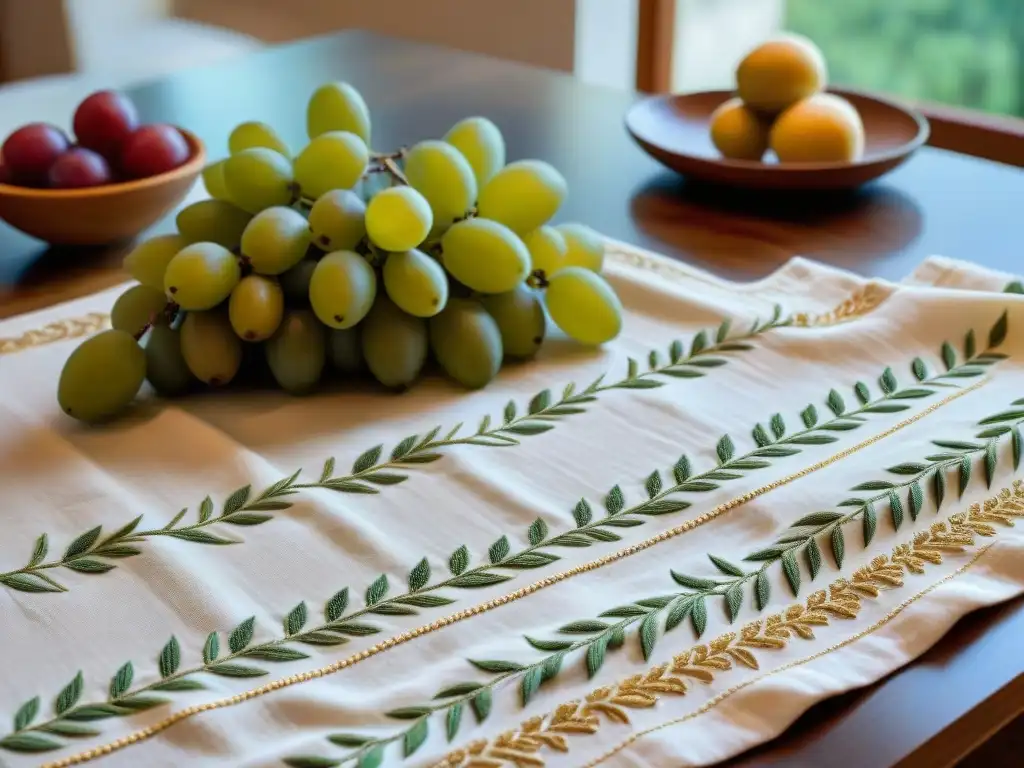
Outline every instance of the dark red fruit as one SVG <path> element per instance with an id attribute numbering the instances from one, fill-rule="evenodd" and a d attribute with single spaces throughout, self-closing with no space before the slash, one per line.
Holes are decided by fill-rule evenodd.
<path id="1" fill-rule="evenodd" d="M 0 164 L 0 184 L 12 184 L 13 180 L 9 171 L 4 165 Z"/>
<path id="2" fill-rule="evenodd" d="M 139 126 L 139 117 L 134 105 L 125 95 L 112 91 L 99 91 L 88 96 L 76 109 L 73 120 L 73 129 L 79 144 L 101 154 L 109 160 L 116 160 L 120 154 L 124 144 L 129 137 Z"/>
<path id="3" fill-rule="evenodd" d="M 183 164 L 189 157 L 189 147 L 183 135 L 173 126 L 162 124 L 140 126 L 128 139 L 121 155 L 121 169 L 126 176 L 133 178 L 143 178 L 167 172 Z"/>
<path id="4" fill-rule="evenodd" d="M 89 149 L 78 147 L 70 150 L 59 157 L 50 168 L 49 175 L 49 185 L 54 188 L 77 188 L 97 186 L 110 183 L 112 179 L 112 173 L 109 165 L 102 155 Z"/>
<path id="5" fill-rule="evenodd" d="M 69 141 L 62 131 L 51 125 L 40 123 L 34 123 L 19 128 L 8 137 L 0 150 L 0 161 L 7 169 L 13 182 L 18 184 L 35 185 L 45 184 L 50 166 L 69 148 Z"/>

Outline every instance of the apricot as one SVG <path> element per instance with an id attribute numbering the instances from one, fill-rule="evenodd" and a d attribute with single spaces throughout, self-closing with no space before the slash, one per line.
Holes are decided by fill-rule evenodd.
<path id="1" fill-rule="evenodd" d="M 710 120 L 710 133 L 713 144 L 724 157 L 732 159 L 759 161 L 768 148 L 770 123 L 750 109 L 738 98 L 732 98 L 719 106 L 712 114 Z"/>
<path id="2" fill-rule="evenodd" d="M 863 153 L 865 140 L 863 123 L 857 110 L 846 100 L 833 94 L 820 93 L 809 97 L 797 103 L 782 113 L 777 119 L 770 132 L 770 145 L 781 163 L 838 162 L 849 162 L 859 159 Z"/>
<path id="3" fill-rule="evenodd" d="M 786 34 L 767 41 L 752 50 L 739 64 L 736 74 L 738 94 L 749 107 L 773 115 L 778 113 L 800 100 L 824 89 L 827 78 L 826 62 L 821 51 L 809 38 L 794 34 Z"/>

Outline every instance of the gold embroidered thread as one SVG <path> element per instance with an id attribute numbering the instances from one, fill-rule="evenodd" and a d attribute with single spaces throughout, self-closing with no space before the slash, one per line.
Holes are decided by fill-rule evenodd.
<path id="1" fill-rule="evenodd" d="M 891 292 L 878 283 L 871 282 L 865 285 L 831 311 L 820 315 L 809 315 L 805 313 L 798 313 L 793 316 L 793 325 L 799 327 L 819 327 L 836 325 L 848 322 L 863 316 L 877 308 L 890 296 Z"/>
<path id="2" fill-rule="evenodd" d="M 543 749 L 568 752 L 571 744 L 566 734 L 596 734 L 606 722 L 630 725 L 629 710 L 654 707 L 663 696 L 684 696 L 695 682 L 711 684 L 717 674 L 741 667 L 760 669 L 756 651 L 783 649 L 793 637 L 814 640 L 814 626 L 828 626 L 833 618 L 856 619 L 866 599 L 876 599 L 883 591 L 904 586 L 904 573 L 924 574 L 927 564 L 941 564 L 944 553 L 961 552 L 974 545 L 976 536 L 992 537 L 998 532 L 994 524 L 1012 526 L 1015 518 L 1024 518 L 1024 484 L 1019 480 L 997 496 L 931 526 L 930 530 L 917 534 L 910 543 L 896 546 L 889 557 L 881 555 L 853 574 L 850 580 L 838 579 L 826 590 L 811 593 L 804 604 L 794 604 L 781 613 L 745 625 L 739 633 L 731 632 L 675 656 L 671 662 L 653 667 L 645 674 L 631 676 L 614 685 L 596 689 L 583 700 L 569 701 L 549 715 L 529 718 L 518 729 L 507 731 L 491 740 L 479 740 L 451 752 L 433 768 L 501 768 L 507 764 L 544 766 Z M 709 708 L 635 734 L 588 766 L 597 765 L 643 735 L 693 717 Z"/>
<path id="3" fill-rule="evenodd" d="M 352 666 L 366 659 L 419 637 L 525 597 L 553 585 L 618 561 L 695 529 L 750 501 L 835 463 L 905 428 L 959 398 L 984 386 L 990 380 L 985 379 L 951 394 L 914 415 L 859 443 L 798 471 L 723 503 L 691 520 L 601 558 L 582 564 L 540 580 L 509 593 L 394 636 L 351 656 L 320 668 L 276 680 L 233 696 L 185 708 L 147 727 L 102 746 L 94 748 L 45 764 L 42 768 L 62 768 L 87 762 L 151 737 L 186 719 L 203 712 L 233 706 L 280 689 L 332 674 Z"/>
<path id="4" fill-rule="evenodd" d="M 48 324 L 42 328 L 30 330 L 17 337 L 0 338 L 0 355 L 6 355 L 68 339 L 81 338 L 106 328 L 109 323 L 109 315 L 101 313 L 94 312 L 81 317 L 62 320 Z"/>

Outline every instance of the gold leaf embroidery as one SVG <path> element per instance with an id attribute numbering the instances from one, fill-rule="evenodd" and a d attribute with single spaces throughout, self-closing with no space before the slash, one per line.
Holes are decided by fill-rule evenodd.
<path id="1" fill-rule="evenodd" d="M 534 717 L 522 724 L 518 733 L 531 733 L 536 747 L 506 758 L 505 741 L 516 734 L 508 731 L 490 742 L 475 742 L 469 747 L 451 752 L 433 768 L 472 768 L 476 766 L 543 766 L 544 735 L 559 731 L 594 734 L 607 722 L 629 725 L 628 709 L 651 708 L 663 696 L 686 696 L 689 678 L 708 685 L 715 682 L 717 674 L 741 666 L 756 670 L 760 666 L 753 650 L 783 649 L 794 636 L 808 640 L 814 639 L 813 626 L 827 626 L 832 619 L 856 619 L 865 601 L 877 598 L 882 591 L 903 587 L 905 573 L 923 573 L 929 564 L 940 564 L 945 554 L 961 552 L 976 544 L 976 536 L 989 537 L 998 532 L 989 522 L 1011 527 L 1015 519 L 1024 517 L 1024 482 L 1016 480 L 1011 489 L 1004 489 L 995 497 L 971 506 L 966 513 L 958 513 L 915 535 L 911 543 L 896 545 L 890 556 L 878 555 L 848 579 L 838 579 L 826 589 L 812 593 L 803 604 L 793 604 L 780 613 L 747 624 L 738 632 L 725 633 L 707 645 L 699 645 L 676 655 L 669 664 L 656 665 L 644 675 L 633 675 L 614 685 L 595 689 L 583 703 L 575 701 L 561 705 L 548 717 Z M 586 727 L 567 729 L 565 725 L 579 722 Z M 557 750 L 568 751 L 569 743 L 563 740 Z"/>
<path id="2" fill-rule="evenodd" d="M 109 315 L 95 312 L 78 318 L 72 318 L 58 321 L 48 324 L 42 328 L 30 330 L 17 337 L 0 338 L 0 355 L 6 355 L 68 339 L 80 338 L 102 330 L 109 325 Z"/>
<path id="3" fill-rule="evenodd" d="M 862 317 L 880 306 L 891 294 L 891 290 L 878 283 L 870 282 L 865 285 L 831 311 L 820 315 L 811 315 L 804 313 L 796 313 L 793 318 L 793 325 L 799 327 L 817 327 L 837 325 Z"/>

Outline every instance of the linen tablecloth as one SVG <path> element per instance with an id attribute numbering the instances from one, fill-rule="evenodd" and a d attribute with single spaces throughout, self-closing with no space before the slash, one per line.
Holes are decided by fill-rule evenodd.
<path id="1" fill-rule="evenodd" d="M 435 375 L 398 397 L 355 382 L 303 399 L 276 393 L 221 393 L 167 403 L 148 396 L 126 417 L 102 428 L 84 428 L 63 416 L 54 401 L 58 373 L 79 338 L 102 327 L 118 289 L 0 323 L 0 761 L 3 765 L 218 766 L 628 766 L 709 764 L 774 737 L 817 700 L 878 680 L 923 652 L 968 611 L 1017 596 L 1024 588 L 1022 452 L 1024 305 L 1009 276 L 934 258 L 901 283 L 868 280 L 798 258 L 757 284 L 735 284 L 619 243 L 611 243 L 606 273 L 627 307 L 624 332 L 613 344 L 591 351 L 552 337 L 534 362 L 507 366 L 487 389 L 467 393 Z"/>

